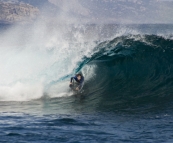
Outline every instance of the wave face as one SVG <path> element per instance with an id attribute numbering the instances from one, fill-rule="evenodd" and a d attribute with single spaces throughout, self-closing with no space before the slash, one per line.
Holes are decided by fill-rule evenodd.
<path id="1" fill-rule="evenodd" d="M 129 35 L 127 36 L 122 36 L 114 38 L 114 39 L 102 42 L 96 46 L 97 52 L 92 55 L 92 58 L 86 59 L 89 61 L 88 65 L 96 67 L 95 72 L 95 77 L 88 82 L 91 92 L 92 96 L 99 96 L 101 100 L 98 104 L 99 109 L 107 110 L 126 109 L 136 107 L 145 108 L 158 107 L 162 108 L 165 106 L 172 105 L 173 97 L 172 95 L 173 91 L 173 56 L 173 39 L 169 38 L 165 38 L 160 36 L 154 35 Z"/>

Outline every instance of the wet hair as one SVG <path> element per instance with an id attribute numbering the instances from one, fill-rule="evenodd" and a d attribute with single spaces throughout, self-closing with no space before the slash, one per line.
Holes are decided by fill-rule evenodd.
<path id="1" fill-rule="evenodd" d="M 75 75 L 77 76 L 75 77 L 81 76 L 81 77 L 83 76 L 79 73 Z"/>

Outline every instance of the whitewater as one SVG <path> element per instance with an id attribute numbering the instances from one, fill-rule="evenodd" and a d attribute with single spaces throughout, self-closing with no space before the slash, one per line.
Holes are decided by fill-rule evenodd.
<path id="1" fill-rule="evenodd" d="M 66 92 L 68 88 L 68 82 L 62 83 L 58 85 L 58 83 L 52 86 L 50 84 L 59 80 L 65 76 L 69 76 L 75 74 L 75 71 L 82 61 L 84 56 L 90 57 L 94 48 L 94 43 L 86 41 L 83 34 L 79 32 L 81 28 L 84 32 L 83 26 L 77 30 L 71 31 L 75 26 L 68 29 L 60 29 L 63 27 L 59 26 L 52 28 L 40 27 L 40 31 L 33 27 L 27 28 L 29 27 L 14 27 L 8 31 L 2 34 L 1 39 L 1 64 L 1 71 L 0 96 L 1 100 L 10 101 L 24 101 L 41 98 L 45 92 L 52 92 L 50 91 L 46 91 L 49 85 L 54 91 L 55 89 L 54 93 L 50 93 L 50 96 L 59 96 L 62 92 Z M 57 86 L 61 86 L 58 90 Z M 64 91 L 60 91 L 63 87 Z M 18 35 L 15 34 L 18 33 Z"/>
<path id="2" fill-rule="evenodd" d="M 0 25 L 0 107 L 0 134 L 2 142 L 88 142 L 173 142 L 172 131 L 173 124 L 172 119 L 173 100 L 172 96 L 173 74 L 173 30 L 173 25 L 156 24 L 126 25 L 116 25 L 110 24 L 104 25 L 76 24 L 68 25 L 54 24 L 44 24 L 37 22 L 32 25 L 22 25 L 18 26 Z M 70 77 L 74 75 L 81 70 L 85 78 L 84 93 L 80 96 L 74 96 L 69 87 Z"/>

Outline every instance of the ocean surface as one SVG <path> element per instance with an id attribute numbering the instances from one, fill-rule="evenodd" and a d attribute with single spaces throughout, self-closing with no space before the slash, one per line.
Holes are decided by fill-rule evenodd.
<path id="1" fill-rule="evenodd" d="M 0 142 L 27 143 L 41 143 L 56 142 L 79 143 L 92 143 L 96 142 L 111 143 L 169 143 L 173 143 L 173 25 L 160 24 L 126 25 L 116 25 L 112 24 L 106 25 L 46 25 L 35 23 L 37 24 L 24 26 L 0 25 Z M 82 72 L 85 78 L 83 93 L 76 95 L 70 90 L 69 85 L 70 77 L 80 71 Z"/>

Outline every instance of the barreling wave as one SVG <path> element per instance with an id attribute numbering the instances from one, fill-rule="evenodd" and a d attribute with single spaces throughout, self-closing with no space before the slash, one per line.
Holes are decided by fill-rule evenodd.
<path id="1" fill-rule="evenodd" d="M 163 37 L 155 35 L 131 35 L 125 36 L 118 37 L 112 40 L 102 42 L 95 47 L 94 53 L 91 58 L 86 58 L 84 62 L 88 64 L 84 66 L 96 66 L 94 78 L 90 79 L 87 83 L 90 89 L 90 95 L 97 96 L 101 100 L 98 104 L 100 105 L 99 108 L 104 110 L 115 107 L 118 108 L 126 108 L 127 105 L 133 106 L 146 105 L 151 103 L 155 105 L 164 105 L 169 103 L 173 101 L 173 95 L 172 97 L 173 89 L 173 49 L 173 41 L 171 38 L 167 39 Z"/>
<path id="2" fill-rule="evenodd" d="M 141 28 L 131 28 L 114 25 L 98 26 L 85 26 L 69 27 L 63 28 L 58 26 L 53 28 L 40 27 L 45 32 L 39 32 L 34 35 L 32 34 L 40 28 L 39 24 L 33 27 L 31 26 L 29 31 L 26 27 L 21 28 L 20 26 L 9 29 L 2 34 L 0 38 L 1 43 L 0 58 L 0 64 L 1 68 L 0 73 L 1 78 L 0 85 L 0 101 L 28 101 L 42 98 L 47 95 L 51 98 L 66 96 L 70 95 L 68 86 L 69 82 L 69 78 L 81 69 L 85 77 L 85 84 L 84 88 L 88 90 L 86 96 L 97 99 L 99 105 L 101 105 L 100 109 L 105 105 L 114 105 L 119 106 L 129 104 L 140 104 L 154 102 L 159 103 L 162 101 L 172 101 L 172 55 L 173 42 L 171 34 L 172 27 L 165 29 L 165 26 L 159 30 L 158 25 L 150 26 L 146 30 L 145 26 L 141 25 Z M 13 36 L 16 32 L 21 34 Z M 93 105 L 96 103 L 89 102 Z"/>

